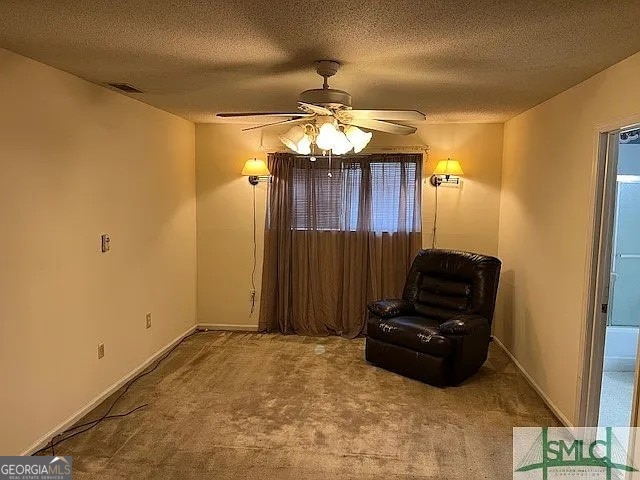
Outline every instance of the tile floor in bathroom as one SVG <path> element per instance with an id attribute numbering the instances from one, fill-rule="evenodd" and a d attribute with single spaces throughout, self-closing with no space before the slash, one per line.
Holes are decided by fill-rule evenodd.
<path id="1" fill-rule="evenodd" d="M 629 426 L 630 422 L 633 393 L 634 371 L 605 371 L 603 374 L 601 393 L 599 424 L 601 426 Z"/>

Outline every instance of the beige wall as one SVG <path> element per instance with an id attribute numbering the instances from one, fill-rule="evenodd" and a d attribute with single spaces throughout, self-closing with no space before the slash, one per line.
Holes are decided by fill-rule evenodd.
<path id="1" fill-rule="evenodd" d="M 246 159 L 253 157 L 265 158 L 265 153 L 260 148 L 261 142 L 268 149 L 281 149 L 273 132 L 269 132 L 261 139 L 260 131 L 242 132 L 240 125 L 198 124 L 196 128 L 197 214 L 198 236 L 198 323 L 247 327 L 257 327 L 257 312 L 250 317 L 250 302 L 252 258 L 252 190 L 246 179 L 239 174 Z M 459 158 L 466 175 L 461 189 L 442 187 L 439 194 L 439 215 L 438 246 L 444 248 L 456 248 L 497 255 L 503 124 L 445 124 L 422 126 L 417 134 L 405 138 L 375 133 L 372 149 L 383 147 L 429 145 L 430 151 L 425 173 L 431 172 L 437 160 L 450 156 Z M 265 212 L 266 184 L 260 183 L 257 188 L 258 237 L 256 283 L 259 297 L 261 282 L 262 244 Z M 423 187 L 423 244 L 430 247 L 433 216 L 434 190 L 427 182 Z"/>
<path id="2" fill-rule="evenodd" d="M 495 326 L 495 334 L 513 354 L 560 412 L 570 422 L 577 422 L 577 388 L 579 380 L 582 334 L 585 323 L 586 283 L 589 272 L 593 204 L 595 192 L 594 173 L 595 149 L 598 128 L 608 125 L 612 128 L 627 125 L 633 115 L 640 115 L 640 91 L 637 87 L 640 76 L 640 54 L 636 54 L 590 79 L 507 122 L 505 128 L 500 222 L 499 255 L 504 262 L 499 305 Z"/>
<path id="3" fill-rule="evenodd" d="M 436 242 L 436 247 L 465 250 L 493 255 L 497 255 L 502 151 L 503 141 L 503 124 L 433 124 L 421 126 L 415 135 L 407 136 L 396 136 L 376 133 L 372 140 L 370 148 L 409 145 L 428 145 L 429 151 L 427 161 L 423 169 L 424 180 L 423 185 L 423 247 L 430 247 L 432 243 L 433 218 L 435 202 L 435 190 L 428 182 L 428 178 L 439 160 L 451 157 L 459 160 L 465 174 L 461 188 L 441 187 L 438 192 L 438 220 Z"/>
<path id="4" fill-rule="evenodd" d="M 0 233 L 0 377 L 3 383 L 0 392 L 0 454 L 19 454 L 195 323 L 196 272 L 195 227 L 194 124 L 31 60 L 0 49 Z M 104 232 L 111 234 L 112 251 L 101 255 L 98 238 Z M 106 357 L 97 360 L 97 343 L 105 342 Z M 153 328 L 145 330 L 145 312 L 153 313 Z"/>
<path id="5" fill-rule="evenodd" d="M 245 328 L 257 326 L 258 302 L 254 315 L 250 317 L 251 276 L 253 261 L 253 189 L 245 177 L 241 177 L 240 173 L 246 159 L 255 157 L 265 159 L 265 154 L 259 150 L 260 133 L 256 131 L 242 133 L 237 125 L 196 124 L 197 233 L 198 249 L 198 299 L 197 322 L 201 324 L 230 325 Z M 266 183 L 261 183 L 256 187 L 257 233 L 257 262 L 255 281 L 259 300 L 262 266 L 262 239 L 265 215 Z"/>

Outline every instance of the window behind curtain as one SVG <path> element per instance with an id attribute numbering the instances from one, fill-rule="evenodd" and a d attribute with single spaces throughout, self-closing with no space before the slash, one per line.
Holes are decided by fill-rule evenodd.
<path id="1" fill-rule="evenodd" d="M 422 154 L 388 154 L 358 155 L 334 158 L 330 164 L 327 158 L 319 157 L 316 162 L 288 153 L 269 154 L 268 164 L 273 176 L 269 189 L 267 217 L 265 226 L 264 257 L 259 330 L 308 335 L 341 335 L 352 338 L 363 332 L 367 316 L 367 303 L 380 298 L 400 298 L 411 263 L 421 246 L 420 206 Z"/>
<path id="2" fill-rule="evenodd" d="M 421 155 L 393 155 L 360 156 L 334 160 L 331 166 L 326 158 L 320 158 L 315 162 L 304 160 L 295 164 L 292 177 L 292 229 L 299 230 L 341 231 L 369 231 L 377 233 L 410 232 L 421 231 L 419 196 Z"/>

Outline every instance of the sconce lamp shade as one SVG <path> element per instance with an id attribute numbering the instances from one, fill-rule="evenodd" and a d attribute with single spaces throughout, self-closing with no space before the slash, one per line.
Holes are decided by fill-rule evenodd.
<path id="1" fill-rule="evenodd" d="M 246 176 L 269 176 L 270 174 L 267 166 L 264 160 L 255 159 L 250 159 L 245 162 L 241 175 Z"/>
<path id="2" fill-rule="evenodd" d="M 465 175 L 458 161 L 450 158 L 439 161 L 432 175 L 455 176 L 459 177 Z"/>

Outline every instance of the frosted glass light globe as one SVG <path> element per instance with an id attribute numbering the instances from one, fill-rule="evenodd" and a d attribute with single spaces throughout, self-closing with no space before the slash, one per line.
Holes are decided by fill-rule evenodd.
<path id="1" fill-rule="evenodd" d="M 340 155 L 345 154 L 351 150 L 353 146 L 349 141 L 344 133 L 340 131 L 337 131 L 335 137 L 334 146 L 331 152 L 336 155 Z"/>
<path id="2" fill-rule="evenodd" d="M 353 146 L 355 154 L 363 150 L 372 138 L 372 133 L 364 131 L 355 126 L 352 125 L 345 129 L 346 136 Z"/>
<path id="3" fill-rule="evenodd" d="M 286 146 L 292 150 L 297 152 L 298 145 L 300 141 L 304 138 L 305 134 L 304 129 L 300 126 L 294 126 L 288 131 L 284 134 L 279 136 L 279 138 Z"/>
<path id="4" fill-rule="evenodd" d="M 335 144 L 337 131 L 335 126 L 332 123 L 328 122 L 322 125 L 319 130 L 319 133 L 316 139 L 316 145 L 322 150 L 332 150 Z"/>
<path id="5" fill-rule="evenodd" d="M 298 142 L 296 150 L 299 154 L 303 155 L 307 155 L 311 153 L 311 139 L 309 135 L 305 134 L 302 139 Z"/>

